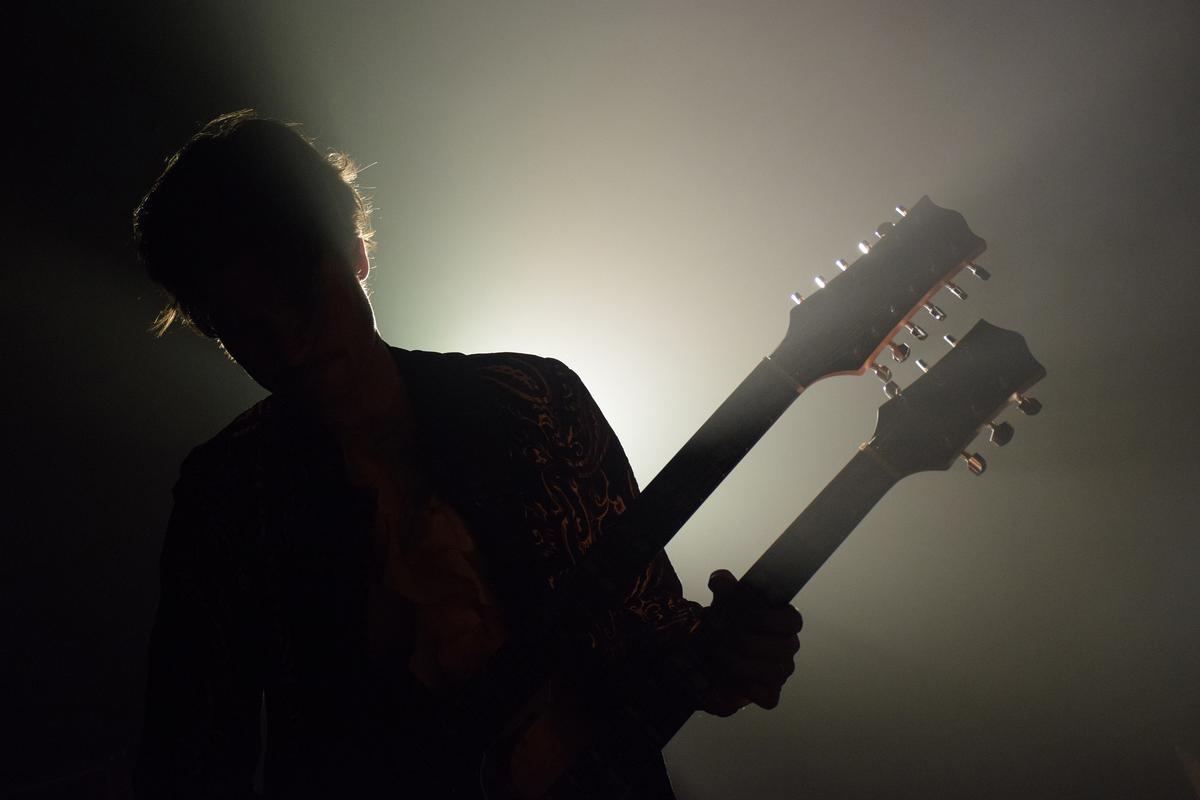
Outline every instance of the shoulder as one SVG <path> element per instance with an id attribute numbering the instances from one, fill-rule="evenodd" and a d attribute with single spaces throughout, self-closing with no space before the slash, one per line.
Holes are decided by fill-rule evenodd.
<path id="1" fill-rule="evenodd" d="M 175 489 L 176 493 L 207 487 L 211 489 L 230 488 L 248 485 L 250 475 L 258 466 L 268 437 L 278 434 L 283 409 L 275 396 L 269 396 L 239 414 L 212 437 L 193 448 L 184 459 L 180 468 L 180 477 Z"/>
<path id="2" fill-rule="evenodd" d="M 516 352 L 500 352 L 469 354 L 454 352 L 440 353 L 421 351 L 401 351 L 393 349 L 395 355 L 410 365 L 427 372 L 441 373 L 441 377 L 451 376 L 482 380 L 502 392 L 532 399 L 546 399 L 557 394 L 576 392 L 584 388 L 581 379 L 571 368 L 556 358 Z"/>
<path id="3" fill-rule="evenodd" d="M 575 371 L 558 359 L 526 353 L 502 352 L 472 354 L 402 351 L 397 355 L 430 391 L 429 395 L 470 416 L 500 414 L 507 417 L 530 417 L 535 420 L 549 416 L 557 419 L 586 417 L 590 424 L 601 415 L 584 383 Z"/>
<path id="4" fill-rule="evenodd" d="M 484 426 L 492 427 L 491 435 L 505 438 L 507 450 L 514 448 L 539 465 L 566 464 L 573 469 L 595 470 L 605 457 L 625 457 L 608 423 L 578 373 L 558 358 L 515 352 L 501 352 L 473 354 L 402 351 L 397 355 L 433 379 L 426 382 L 438 388 L 429 394 L 448 405 L 449 415 L 460 420 L 472 419 L 475 432 Z M 440 371 L 440 379 L 431 375 Z"/>

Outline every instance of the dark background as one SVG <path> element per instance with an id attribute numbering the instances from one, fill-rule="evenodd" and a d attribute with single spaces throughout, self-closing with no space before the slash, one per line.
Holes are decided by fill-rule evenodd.
<path id="1" fill-rule="evenodd" d="M 1197 534 L 1197 259 L 1193 242 L 1200 197 L 1200 7 L 1195 3 L 967 3 L 364 4 L 171 2 L 23 11 L 9 17 L 3 270 L 0 303 L 6 371 L 3 504 L 0 794 L 31 797 L 118 795 L 139 737 L 146 641 L 157 598 L 157 559 L 179 461 L 262 393 L 207 343 L 180 331 L 158 341 L 145 333 L 160 300 L 132 258 L 129 213 L 172 151 L 206 119 L 243 106 L 302 122 L 321 142 L 377 164 L 364 174 L 379 207 L 374 299 L 384 337 L 400 346 L 442 350 L 526 350 L 560 357 L 577 368 L 610 416 L 644 482 L 781 335 L 787 293 L 825 272 L 898 203 L 926 195 L 961 211 L 989 245 L 990 284 L 961 281 L 973 295 L 965 307 L 945 296 L 946 330 L 962 335 L 977 316 L 1023 332 L 1050 375 L 1037 390 L 1047 410 L 1035 419 L 1014 418 L 1018 436 L 977 480 L 959 470 L 906 480 L 883 502 L 796 602 L 808 619 L 798 670 L 779 710 L 693 720 L 666 751 L 679 797 L 1186 798 L 1200 796 L 1200 697 L 1200 539 Z M 669 548 L 691 597 L 704 600 L 708 570 L 745 567 L 869 435 L 879 390 L 866 377 L 813 387 Z"/>

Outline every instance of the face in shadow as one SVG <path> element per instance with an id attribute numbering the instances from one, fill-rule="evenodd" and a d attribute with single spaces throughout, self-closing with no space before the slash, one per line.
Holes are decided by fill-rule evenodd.
<path id="1" fill-rule="evenodd" d="M 374 355 L 380 344 L 372 308 L 361 283 L 369 270 L 366 252 L 360 248 L 353 261 L 326 257 L 317 262 L 310 275 L 287 274 L 288 265 L 270 265 L 249 257 L 235 259 L 210 275 L 200 295 L 207 319 L 225 351 L 258 383 L 270 392 L 297 398 L 320 409 L 344 403 L 367 359 Z"/>

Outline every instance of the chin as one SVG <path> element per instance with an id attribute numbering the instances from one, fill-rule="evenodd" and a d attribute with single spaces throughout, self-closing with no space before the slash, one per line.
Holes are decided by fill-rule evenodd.
<path id="1" fill-rule="evenodd" d="M 260 386 L 265 390 L 273 394 L 285 395 L 289 394 L 287 380 L 281 376 L 275 375 L 264 375 L 260 373 L 256 373 L 246 370 L 246 374 Z"/>

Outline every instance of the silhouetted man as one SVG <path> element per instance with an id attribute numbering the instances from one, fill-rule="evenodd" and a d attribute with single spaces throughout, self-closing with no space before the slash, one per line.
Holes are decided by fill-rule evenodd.
<path id="1" fill-rule="evenodd" d="M 260 707 L 266 712 L 265 792 L 272 797 L 477 796 L 479 760 L 462 725 L 461 693 L 488 674 L 490 659 L 550 612 L 556 586 L 634 500 L 637 488 L 620 444 L 576 374 L 557 361 L 524 354 L 436 354 L 392 348 L 380 338 L 364 284 L 369 273 L 370 207 L 356 188 L 353 163 L 339 154 L 324 158 L 296 128 L 242 111 L 212 120 L 175 155 L 134 214 L 142 262 L 170 299 L 155 325 L 160 334 L 176 320 L 215 340 L 270 395 L 186 457 L 161 558 L 161 597 L 151 641 L 147 712 L 136 783 L 141 797 L 236 797 L 250 795 L 260 752 Z M 554 704 L 519 730 L 502 774 L 536 787 L 601 726 L 635 718 L 668 665 L 689 664 L 696 707 L 725 716 L 750 702 L 772 708 L 792 667 L 801 617 L 791 606 L 767 608 L 739 597 L 732 574 L 713 573 L 713 607 L 686 601 L 666 554 L 660 554 L 627 591 L 623 605 L 564 635 L 579 639 L 578 658 L 560 665 Z M 630 797 L 672 797 L 660 756 L 656 755 Z"/>

